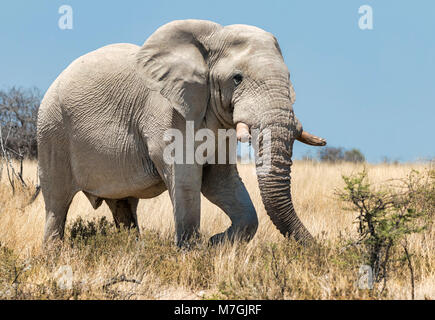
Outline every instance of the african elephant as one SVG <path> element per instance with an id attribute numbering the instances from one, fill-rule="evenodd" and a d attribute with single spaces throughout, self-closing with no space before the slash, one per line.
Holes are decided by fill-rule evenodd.
<path id="1" fill-rule="evenodd" d="M 208 163 L 168 163 L 162 155 L 169 142 L 163 138 L 169 128 L 180 130 L 187 140 L 186 122 L 193 122 L 195 131 L 205 127 L 216 133 L 219 129 L 237 129 L 237 137 L 246 136 L 253 129 L 259 130 L 258 140 L 262 140 L 266 128 L 270 133 L 270 143 L 267 150 L 271 156 L 271 167 L 267 173 L 258 169 L 266 151 L 261 142 L 256 152 L 258 184 L 266 211 L 281 233 L 304 243 L 313 238 L 295 214 L 292 202 L 290 184 L 290 171 L 293 143 L 295 139 L 313 145 L 326 145 L 325 140 L 305 132 L 293 112 L 294 92 L 278 43 L 273 35 L 253 26 L 241 25 L 222 26 L 209 21 L 185 20 L 167 23 L 150 36 L 141 47 L 131 44 L 112 44 L 89 53 L 72 62 L 56 79 L 45 94 L 38 113 L 37 131 L 39 176 L 46 209 L 46 217 L 44 241 L 63 237 L 67 211 L 74 195 L 80 191 L 84 192 L 95 209 L 105 200 L 112 212 L 117 226 L 138 227 L 136 211 L 138 199 L 155 197 L 168 189 L 173 206 L 176 245 L 181 246 L 200 230 L 200 193 L 226 213 L 233 223 L 227 230 L 210 238 L 212 243 L 238 238 L 249 240 L 254 236 L 258 225 L 257 213 L 233 163 L 216 164 Z"/>

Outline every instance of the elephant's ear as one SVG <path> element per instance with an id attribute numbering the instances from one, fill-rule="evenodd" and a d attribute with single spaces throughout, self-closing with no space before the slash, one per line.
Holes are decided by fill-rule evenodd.
<path id="1" fill-rule="evenodd" d="M 208 21 L 194 20 L 185 20 L 183 21 L 174 21 L 159 28 L 144 44 L 137 54 L 137 61 L 142 71 L 147 86 L 152 90 L 157 90 L 172 103 L 179 113 L 187 120 L 193 120 L 198 119 L 198 115 L 205 112 L 209 92 L 208 87 L 208 79 L 209 69 L 208 65 L 209 49 L 208 43 L 213 32 L 221 27 L 217 24 Z"/>

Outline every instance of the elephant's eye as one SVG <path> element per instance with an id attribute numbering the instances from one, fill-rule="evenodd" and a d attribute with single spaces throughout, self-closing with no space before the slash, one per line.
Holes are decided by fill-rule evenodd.
<path id="1" fill-rule="evenodd" d="M 233 79 L 235 86 L 237 86 L 242 82 L 243 78 L 244 77 L 240 74 L 235 74 L 237 75 L 234 75 Z"/>

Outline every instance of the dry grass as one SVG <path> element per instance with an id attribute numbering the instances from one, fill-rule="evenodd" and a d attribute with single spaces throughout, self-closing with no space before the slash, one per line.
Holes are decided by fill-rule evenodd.
<path id="1" fill-rule="evenodd" d="M 83 194 L 77 194 L 69 210 L 66 240 L 43 252 L 41 246 L 44 223 L 44 204 L 41 195 L 32 205 L 26 206 L 33 190 L 21 189 L 13 197 L 4 176 L 0 187 L 0 298 L 83 299 L 93 298 L 102 299 L 283 299 L 410 299 L 409 272 L 404 261 L 395 262 L 385 292 L 361 290 L 355 285 L 361 260 L 360 249 L 355 247 L 344 249 L 346 242 L 356 237 L 355 215 L 342 209 L 342 205 L 334 194 L 335 189 L 344 186 L 340 175 L 354 173 L 362 170 L 362 165 L 346 164 L 320 164 L 296 161 L 292 169 L 293 195 L 296 210 L 308 229 L 319 239 L 322 246 L 304 249 L 293 242 L 283 238 L 271 223 L 263 208 L 253 167 L 248 165 L 238 166 L 259 215 L 260 225 L 255 237 L 249 244 L 239 243 L 210 248 L 206 246 L 208 237 L 227 228 L 230 222 L 220 209 L 203 199 L 201 228 L 203 237 L 193 249 L 186 251 L 177 249 L 173 244 L 173 226 L 172 209 L 167 192 L 151 200 L 141 200 L 138 208 L 141 237 L 137 240 L 135 235 L 126 231 L 116 232 L 109 223 L 93 234 L 73 239 L 71 235 L 72 225 L 80 217 L 85 220 L 80 226 L 90 232 L 88 221 L 103 217 L 113 221 L 108 207 L 104 204 L 97 210 L 93 209 Z M 414 235 L 409 239 L 416 276 L 416 299 L 435 299 L 435 235 L 427 231 L 424 235 Z M 424 169 L 422 164 L 394 165 L 367 165 L 370 180 L 379 183 L 392 178 L 402 178 L 412 169 Z M 63 291 L 56 280 L 56 271 L 65 264 L 73 269 L 73 288 Z M 28 182 L 36 181 L 36 163 L 28 161 L 25 165 L 25 176 Z"/>

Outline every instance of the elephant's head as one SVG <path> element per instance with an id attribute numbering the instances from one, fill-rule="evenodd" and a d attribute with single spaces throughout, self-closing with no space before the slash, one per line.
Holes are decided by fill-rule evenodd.
<path id="1" fill-rule="evenodd" d="M 284 62 L 279 45 L 273 35 L 255 27 L 243 25 L 235 25 L 224 27 L 208 21 L 188 20 L 169 23 L 158 30 L 147 40 L 138 55 L 138 61 L 152 79 L 148 85 L 152 86 L 176 104 L 179 112 L 188 120 L 202 119 L 207 108 L 211 108 L 222 128 L 236 128 L 238 137 L 246 136 L 254 129 L 259 132 L 257 138 L 259 142 L 256 156 L 258 181 L 264 206 L 272 221 L 282 234 L 303 242 L 312 238 L 297 216 L 292 203 L 290 184 L 290 171 L 292 151 L 294 140 L 298 140 L 311 145 L 325 145 L 326 141 L 305 132 L 294 114 L 292 106 L 295 100 L 295 94 L 289 78 L 289 72 Z M 266 154 L 271 156 L 270 165 L 267 171 L 262 170 L 262 163 Z M 271 144 L 263 144 L 265 131 L 269 133 Z"/>

